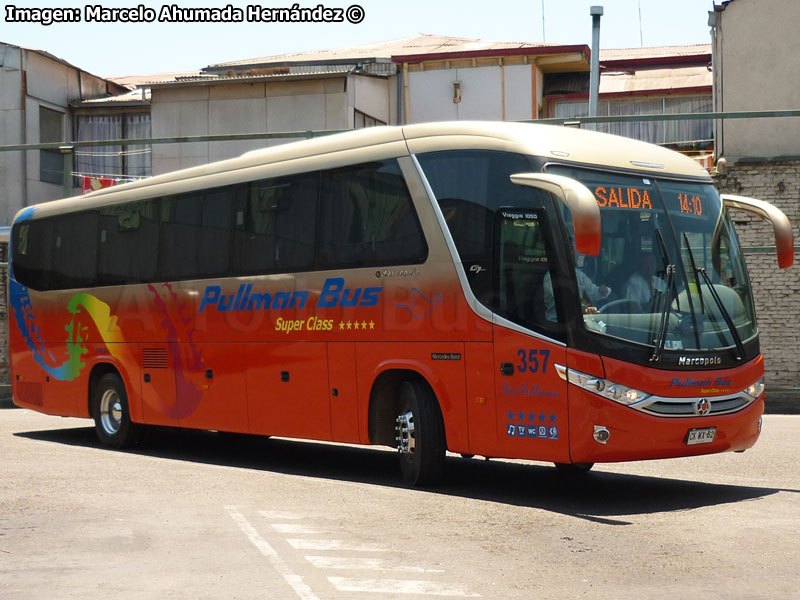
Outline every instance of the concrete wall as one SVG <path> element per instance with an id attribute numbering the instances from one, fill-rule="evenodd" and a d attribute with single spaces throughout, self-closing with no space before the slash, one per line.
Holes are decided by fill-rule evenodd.
<path id="1" fill-rule="evenodd" d="M 533 118 L 533 65 L 488 66 L 414 71 L 409 73 L 409 93 L 410 115 L 409 122 L 413 123 L 446 120 L 524 120 Z M 454 91 L 453 84 L 456 80 L 461 82 L 461 102 L 453 102 Z M 541 84 L 543 77 L 537 68 L 537 106 L 541 106 Z"/>
<path id="2" fill-rule="evenodd" d="M 15 144 L 24 143 L 25 137 L 23 126 L 24 110 L 23 112 L 21 50 L 0 43 L 0 144 Z M 25 174 L 24 167 L 24 154 L 20 152 L 1 152 L 0 157 L 0 225 L 7 225 L 18 208 L 22 207 Z"/>
<path id="3" fill-rule="evenodd" d="M 351 104 L 355 109 L 387 124 L 396 124 L 396 104 L 397 100 L 395 87 L 397 78 L 386 79 L 373 77 L 351 77 L 349 87 L 353 93 Z"/>
<path id="4" fill-rule="evenodd" d="M 795 266 L 785 270 L 778 269 L 774 252 L 766 253 L 747 252 L 745 256 L 755 296 L 762 351 L 764 355 L 768 397 L 770 388 L 800 388 L 800 362 L 797 355 L 800 344 L 800 328 L 797 324 L 800 317 L 800 253 L 795 254 Z M 785 212 L 794 226 L 796 240 L 800 240 L 797 232 L 800 221 L 800 161 L 752 163 L 739 162 L 724 175 L 717 176 L 716 183 L 721 192 L 753 197 L 769 201 Z M 742 246 L 774 246 L 774 234 L 771 226 L 742 212 L 732 213 Z"/>
<path id="5" fill-rule="evenodd" d="M 716 109 L 727 112 L 740 111 L 795 109 L 800 108 L 800 80 L 796 77 L 800 64 L 800 38 L 797 34 L 797 27 L 800 22 L 800 3 L 796 0 L 738 0 L 727 5 L 725 10 L 717 13 L 718 23 L 715 46 L 714 67 Z M 776 119 L 726 120 L 718 123 L 717 136 L 717 153 L 731 160 L 746 157 L 772 158 L 777 157 L 800 156 L 800 118 Z"/>
<path id="6" fill-rule="evenodd" d="M 353 87 L 344 77 L 338 78 L 246 84 L 232 84 L 153 89 L 151 111 L 152 137 L 161 137 L 338 129 L 353 128 L 353 103 L 348 98 L 354 95 Z M 288 141 L 288 140 L 205 142 L 153 145 L 153 175 L 238 156 L 247 151 Z M 376 92 L 368 86 L 361 86 L 360 103 L 369 108 L 374 104 L 379 107 L 386 106 L 386 84 L 382 81 Z M 378 91 L 382 97 L 378 100 L 371 99 Z"/>

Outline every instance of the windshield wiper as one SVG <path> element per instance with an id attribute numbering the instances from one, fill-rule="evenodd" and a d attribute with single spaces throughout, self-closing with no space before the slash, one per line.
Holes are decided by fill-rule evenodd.
<path id="1" fill-rule="evenodd" d="M 724 321 L 729 329 L 736 346 L 738 355 L 737 360 L 742 360 L 745 354 L 743 344 L 731 317 L 713 285 L 704 267 L 697 267 L 694 256 L 688 241 L 688 238 L 684 231 L 683 238 L 687 250 L 697 286 L 697 290 L 701 305 L 701 314 L 705 314 L 705 309 L 701 284 L 698 276 L 702 276 L 703 281 L 707 284 L 713 298 L 719 309 Z M 691 294 L 688 294 L 690 301 L 691 307 Z M 698 349 L 700 346 L 698 337 Z"/>
<path id="2" fill-rule="evenodd" d="M 696 269 L 696 275 L 699 273 L 709 289 L 714 300 L 717 305 L 724 320 L 731 333 L 731 335 L 735 343 L 738 355 L 736 360 L 742 360 L 745 354 L 743 343 L 739 334 L 727 309 L 718 294 L 705 269 L 701 267 Z M 700 294 L 702 297 L 702 289 L 698 288 Z"/>
<path id="3" fill-rule="evenodd" d="M 686 233 L 684 232 L 682 235 L 689 257 L 692 270 L 694 275 L 696 286 L 697 286 L 700 304 L 701 314 L 705 314 L 705 308 L 703 295 L 701 291 L 701 286 L 698 274 L 698 270 L 693 253 L 690 246 Z"/>
<path id="4" fill-rule="evenodd" d="M 666 266 L 666 287 L 661 304 L 661 319 L 657 336 L 654 342 L 655 347 L 653 354 L 648 361 L 652 362 L 659 362 L 665 346 L 670 314 L 673 296 L 677 297 L 677 287 L 675 283 L 675 274 L 676 268 L 674 264 L 670 264 Z"/>

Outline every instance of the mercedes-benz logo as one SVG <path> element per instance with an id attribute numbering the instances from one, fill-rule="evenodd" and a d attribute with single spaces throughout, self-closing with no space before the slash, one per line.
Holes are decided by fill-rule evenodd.
<path id="1" fill-rule="evenodd" d="M 703 416 L 707 415 L 710 411 L 711 407 L 711 402 L 707 399 L 704 398 L 697 401 L 695 405 L 695 411 L 698 416 Z"/>

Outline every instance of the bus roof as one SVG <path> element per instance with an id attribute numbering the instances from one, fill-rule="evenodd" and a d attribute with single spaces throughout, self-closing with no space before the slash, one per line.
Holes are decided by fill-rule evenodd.
<path id="1" fill-rule="evenodd" d="M 210 187 L 274 176 L 281 164 L 296 161 L 302 162 L 307 170 L 330 168 L 351 159 L 363 161 L 452 149 L 484 149 L 513 152 L 595 167 L 626 170 L 655 176 L 666 175 L 710 180 L 707 171 L 694 161 L 676 152 L 651 144 L 613 135 L 559 126 L 528 123 L 478 121 L 457 121 L 374 127 L 314 138 L 247 152 L 239 157 L 163 174 L 135 182 L 96 191 L 86 195 L 48 202 L 24 209 L 15 216 L 15 221 L 24 213 L 30 218 Z M 297 165 L 293 172 L 304 170 Z"/>

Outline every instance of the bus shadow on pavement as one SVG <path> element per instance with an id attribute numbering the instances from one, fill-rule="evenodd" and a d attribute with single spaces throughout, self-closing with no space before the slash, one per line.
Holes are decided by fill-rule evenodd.
<path id="1" fill-rule="evenodd" d="M 695 509 L 762 498 L 781 492 L 800 493 L 800 490 L 713 483 L 642 475 L 613 473 L 598 470 L 581 474 L 567 474 L 543 463 L 523 463 L 448 456 L 444 479 L 438 486 L 424 489 L 427 493 L 447 495 L 539 509 L 609 525 L 627 525 L 632 523 L 618 517 Z M 283 474 L 398 488 L 407 487 L 401 476 L 395 454 L 392 450 L 266 437 L 164 428 L 150 428 L 142 446 L 121 453 Z M 73 446 L 102 449 L 92 427 L 15 433 L 18 437 Z"/>

